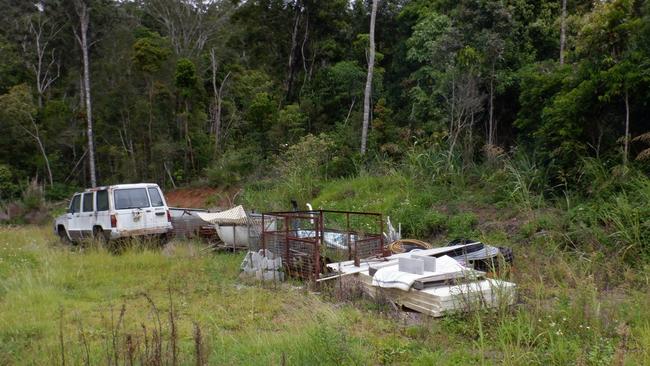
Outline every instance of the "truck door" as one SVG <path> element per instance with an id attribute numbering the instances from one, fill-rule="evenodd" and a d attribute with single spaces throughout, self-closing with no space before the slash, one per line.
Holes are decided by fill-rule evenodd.
<path id="1" fill-rule="evenodd" d="M 81 194 L 75 194 L 72 199 L 69 211 L 67 214 L 68 224 L 67 228 L 69 235 L 72 240 L 77 240 L 81 238 L 81 231 L 79 221 L 79 217 L 81 213 Z"/>
<path id="2" fill-rule="evenodd" d="M 108 191 L 104 189 L 105 190 L 97 190 L 95 197 L 95 225 L 100 226 L 104 230 L 110 230 L 111 226 L 109 210 L 109 198 Z"/>
<path id="3" fill-rule="evenodd" d="M 147 188 L 149 195 L 152 208 L 147 213 L 148 223 L 150 227 L 163 228 L 168 226 L 167 209 L 161 193 L 157 186 Z"/>
<path id="4" fill-rule="evenodd" d="M 95 219 L 94 214 L 94 192 L 87 192 L 83 194 L 82 209 L 80 215 L 78 219 L 79 225 L 83 238 L 92 238 L 93 234 L 93 228 Z"/>
<path id="5" fill-rule="evenodd" d="M 145 210 L 151 209 L 146 188 L 123 188 L 114 190 L 114 201 L 115 213 L 117 217 L 117 225 L 119 231 L 133 231 L 142 230 L 147 227 L 147 219 Z M 134 234 L 138 234 L 136 231 Z"/>

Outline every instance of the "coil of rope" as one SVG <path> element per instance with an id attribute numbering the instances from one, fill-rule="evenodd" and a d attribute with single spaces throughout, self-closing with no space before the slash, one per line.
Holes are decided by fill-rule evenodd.
<path id="1" fill-rule="evenodd" d="M 411 251 L 415 249 L 432 249 L 433 247 L 431 244 L 417 239 L 401 239 L 394 241 L 388 245 L 388 249 L 394 254 L 404 253 Z"/>

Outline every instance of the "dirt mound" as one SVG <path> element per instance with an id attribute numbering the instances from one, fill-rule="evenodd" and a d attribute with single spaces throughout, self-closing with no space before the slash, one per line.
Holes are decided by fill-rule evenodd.
<path id="1" fill-rule="evenodd" d="M 193 208 L 212 208 L 216 207 L 223 208 L 228 208 L 233 205 L 234 197 L 239 190 L 237 189 L 222 190 L 208 187 L 200 187 L 198 188 L 181 188 L 166 192 L 165 195 L 168 205 L 172 207 Z"/>

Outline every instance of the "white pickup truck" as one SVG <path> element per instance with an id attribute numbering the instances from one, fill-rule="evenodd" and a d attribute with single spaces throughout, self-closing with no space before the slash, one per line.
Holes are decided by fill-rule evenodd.
<path id="1" fill-rule="evenodd" d="M 171 216 L 162 192 L 157 184 L 145 183 L 123 184 L 87 189 L 83 192 L 75 193 L 71 200 L 67 213 L 56 218 L 54 225 L 54 231 L 62 240 L 76 242 L 89 238 L 94 238 L 105 241 L 121 238 L 140 236 L 156 236 L 166 239 L 172 231 Z"/>

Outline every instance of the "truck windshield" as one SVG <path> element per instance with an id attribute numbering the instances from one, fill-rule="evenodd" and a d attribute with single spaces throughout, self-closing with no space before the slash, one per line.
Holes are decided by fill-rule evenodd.
<path id="1" fill-rule="evenodd" d="M 124 209 L 135 208 L 150 207 L 148 196 L 145 188 L 134 188 L 130 189 L 123 189 L 115 190 L 114 196 L 116 209 Z"/>

